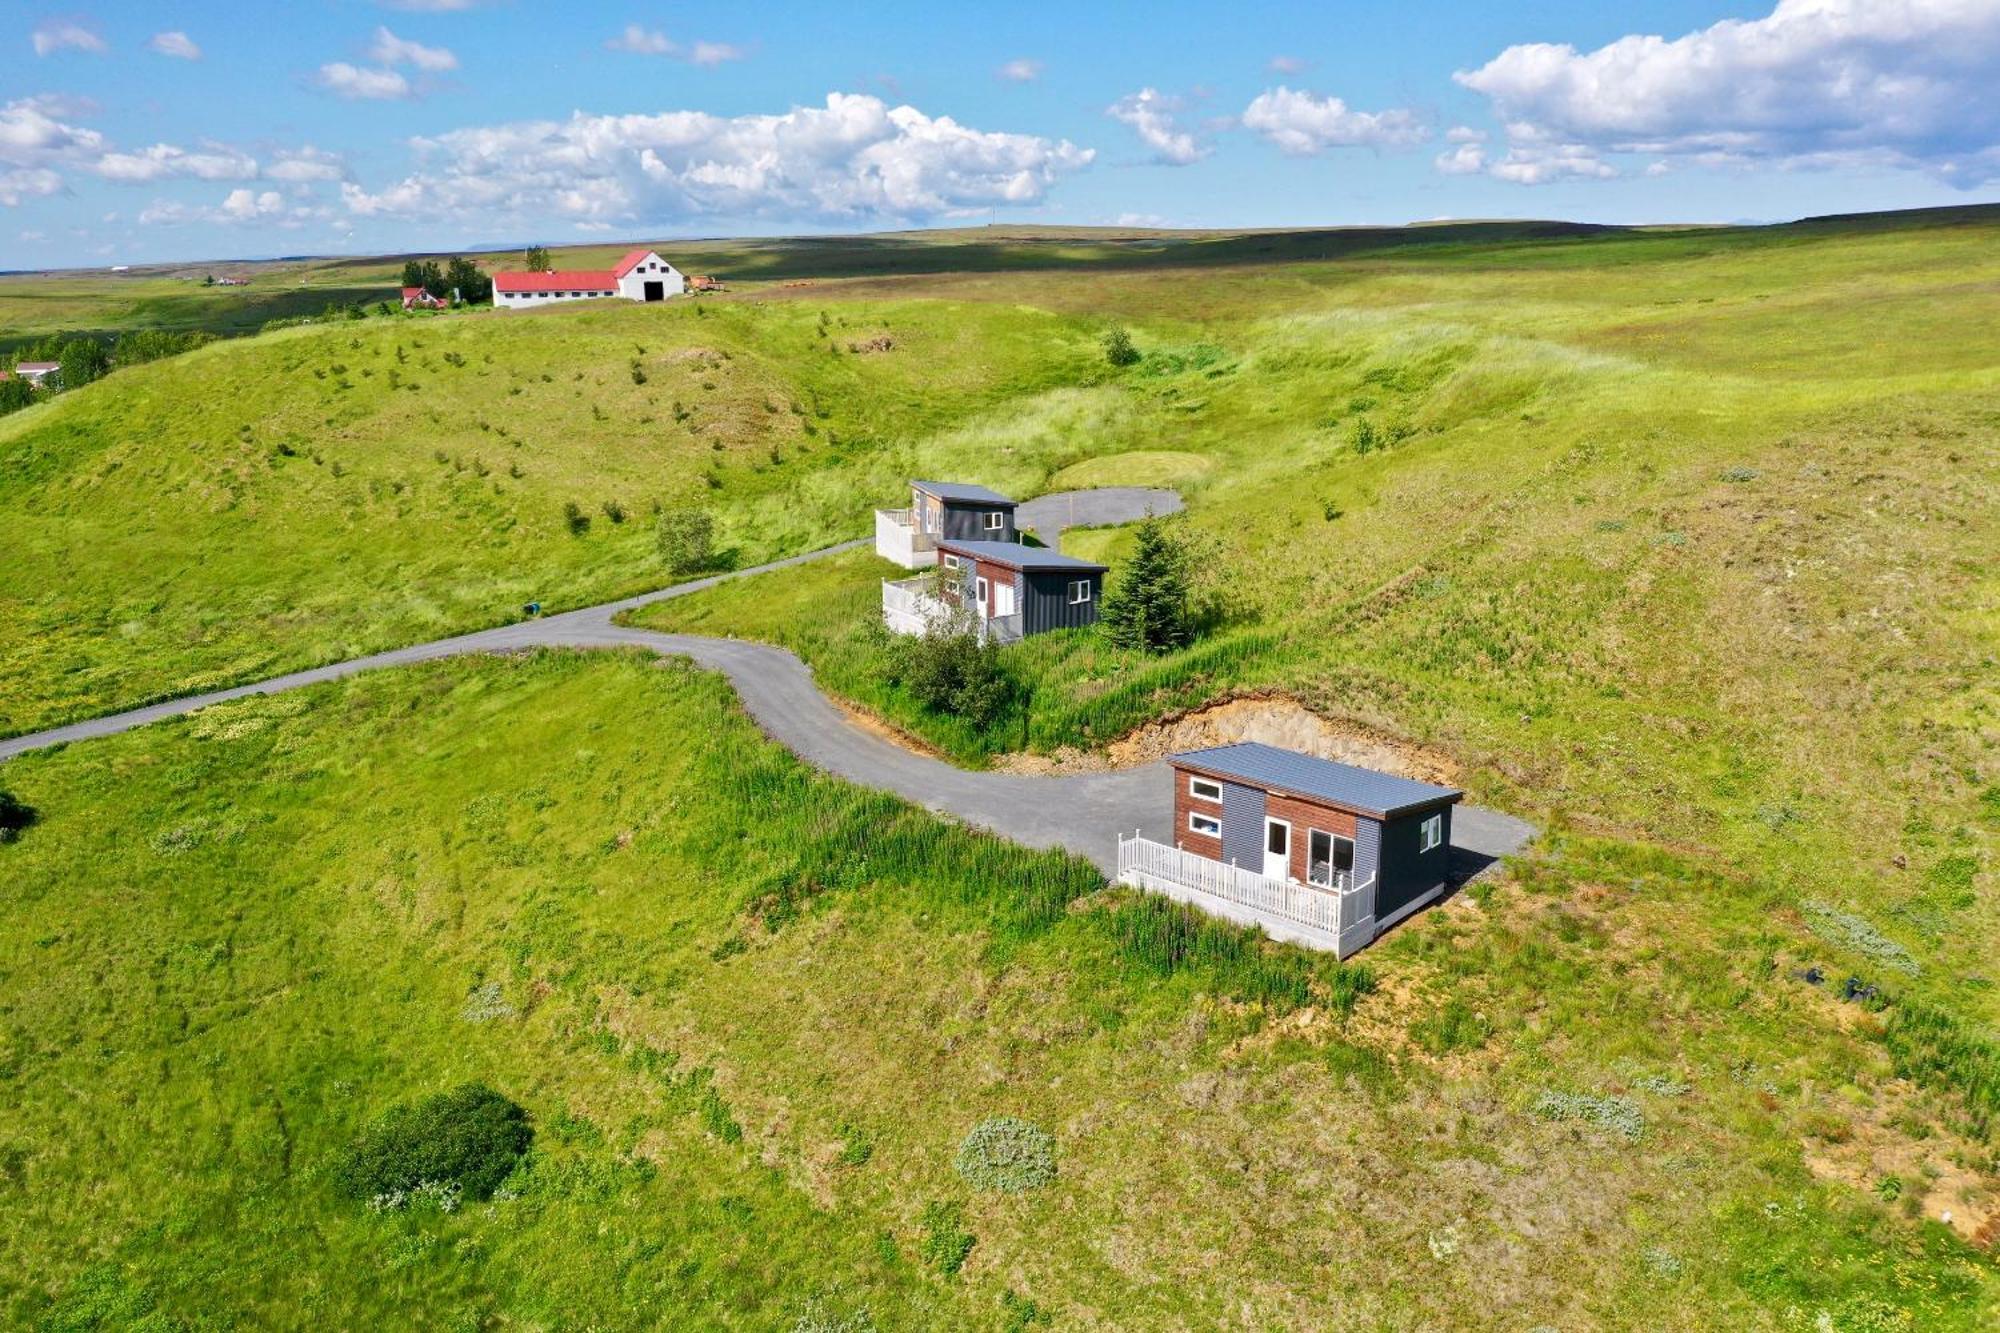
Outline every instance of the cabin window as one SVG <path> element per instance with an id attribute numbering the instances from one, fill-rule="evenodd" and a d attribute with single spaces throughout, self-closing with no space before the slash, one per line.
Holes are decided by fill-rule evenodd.
<path id="1" fill-rule="evenodd" d="M 1350 881 L 1353 866 L 1354 843 L 1351 839 L 1332 834 L 1324 830 L 1312 829 L 1309 833 L 1308 868 L 1308 882 L 1322 887 L 1335 887 Z"/>
<path id="2" fill-rule="evenodd" d="M 1189 793 L 1193 798 L 1219 802 L 1222 798 L 1222 788 L 1220 783 L 1206 778 L 1189 776 Z"/>
<path id="3" fill-rule="evenodd" d="M 1442 841 L 1442 815 L 1434 815 L 1425 819 L 1420 826 L 1420 852 L 1427 852 L 1439 846 Z"/>
<path id="4" fill-rule="evenodd" d="M 1092 599 L 1092 590 L 1091 581 L 1087 579 L 1069 581 L 1068 590 L 1068 604 L 1073 605 L 1088 604 Z"/>
<path id="5" fill-rule="evenodd" d="M 1005 515 L 1000 511 L 987 511 L 984 515 L 984 526 L 987 531 L 1004 531 L 1005 525 Z"/>
<path id="6" fill-rule="evenodd" d="M 958 570 L 960 567 L 960 560 L 958 556 L 946 552 L 942 557 L 943 567 L 948 570 Z"/>
<path id="7" fill-rule="evenodd" d="M 1221 830 L 1220 819 L 1216 816 L 1199 812 L 1190 812 L 1188 816 L 1188 830 L 1193 833 L 1210 837 L 1219 837 Z"/>

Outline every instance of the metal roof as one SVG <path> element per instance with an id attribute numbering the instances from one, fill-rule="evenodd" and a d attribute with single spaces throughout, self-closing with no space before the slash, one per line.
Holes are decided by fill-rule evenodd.
<path id="1" fill-rule="evenodd" d="M 1170 761 L 1265 789 L 1326 802 L 1384 818 L 1427 805 L 1460 799 L 1462 791 L 1328 760 L 1256 742 L 1243 742 L 1172 755 Z"/>
<path id="2" fill-rule="evenodd" d="M 1052 549 L 1008 542 L 944 539 L 936 542 L 938 549 L 972 557 L 1009 568 L 1027 571 L 1058 570 L 1098 573 L 1107 572 L 1108 566 L 1065 555 Z"/>
<path id="3" fill-rule="evenodd" d="M 914 488 L 943 501 L 1015 507 L 1017 502 L 985 487 L 972 484 L 916 480 L 911 483 Z"/>

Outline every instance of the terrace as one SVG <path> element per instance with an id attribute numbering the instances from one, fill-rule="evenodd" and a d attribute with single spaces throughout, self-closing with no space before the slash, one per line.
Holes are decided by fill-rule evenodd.
<path id="1" fill-rule="evenodd" d="M 1024 617 L 1019 613 L 1003 616 L 974 616 L 961 606 L 938 595 L 938 576 L 932 573 L 901 580 L 883 581 L 882 588 L 884 625 L 895 634 L 921 635 L 933 626 L 945 625 L 962 616 L 968 616 L 981 637 L 999 643 L 1014 643 L 1024 637 Z"/>
<path id="2" fill-rule="evenodd" d="M 1370 942 L 1375 934 L 1370 880 L 1356 885 L 1348 873 L 1315 866 L 1312 877 L 1324 884 L 1272 877 L 1141 837 L 1136 831 L 1130 838 L 1119 835 L 1116 882 L 1171 897 L 1215 916 L 1264 929 L 1273 938 L 1331 952 L 1343 960 Z"/>

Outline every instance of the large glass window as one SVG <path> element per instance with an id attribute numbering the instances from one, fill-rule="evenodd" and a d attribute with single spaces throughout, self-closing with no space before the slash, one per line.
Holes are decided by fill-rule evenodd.
<path id="1" fill-rule="evenodd" d="M 1330 888 L 1350 880 L 1353 868 L 1354 844 L 1351 839 L 1314 828 L 1309 834 L 1308 877 L 1310 883 Z"/>

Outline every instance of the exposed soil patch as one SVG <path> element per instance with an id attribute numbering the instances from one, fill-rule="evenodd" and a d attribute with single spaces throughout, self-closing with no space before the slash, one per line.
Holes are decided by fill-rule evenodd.
<path id="1" fill-rule="evenodd" d="M 1912 1102 L 1916 1090 L 1902 1079 L 1885 1084 L 1874 1106 L 1853 1109 L 1830 1097 L 1821 1104 L 1837 1108 L 1828 1116 L 1838 1123 L 1834 1134 L 1807 1138 L 1803 1154 L 1806 1165 L 1820 1178 L 1840 1181 L 1860 1190 L 1903 1199 L 1915 1195 L 1922 1216 L 1943 1222 L 1973 1245 L 1990 1248 L 2000 1244 L 2000 1183 L 1965 1164 L 1979 1159 L 1980 1150 L 1952 1132 L 1935 1130 L 1924 1139 L 1915 1139 L 1893 1122 Z"/>
<path id="2" fill-rule="evenodd" d="M 943 752 L 920 738 L 895 726 L 878 715 L 840 697 L 828 693 L 827 697 L 851 724 L 868 733 L 914 753 L 937 759 L 949 759 Z"/>
<path id="3" fill-rule="evenodd" d="M 1099 752 L 1065 748 L 1050 755 L 1011 755 L 995 760 L 996 771 L 1038 775 L 1101 771 L 1142 766 L 1175 752 L 1243 741 L 1256 741 L 1416 779 L 1459 786 L 1460 768 L 1453 759 L 1344 720 L 1320 716 L 1293 699 L 1281 696 L 1251 696 L 1231 699 L 1139 729 Z"/>
<path id="4" fill-rule="evenodd" d="M 853 354 L 881 353 L 893 350 L 894 342 L 890 335 L 882 334 L 869 339 L 848 342 L 848 351 Z"/>

